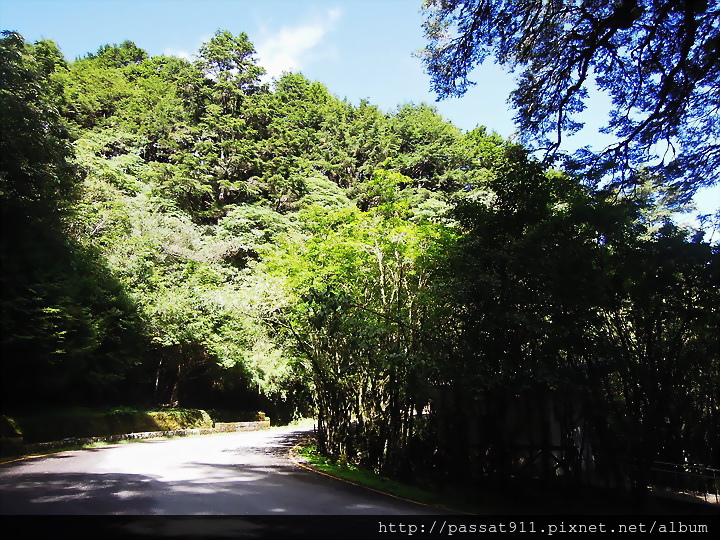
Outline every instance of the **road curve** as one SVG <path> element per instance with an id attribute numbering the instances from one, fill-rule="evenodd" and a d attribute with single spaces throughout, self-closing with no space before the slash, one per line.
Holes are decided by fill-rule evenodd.
<path id="1" fill-rule="evenodd" d="M 193 515 L 409 515 L 438 514 L 440 510 L 384 495 L 309 471 L 293 462 L 288 455 L 291 448 L 308 433 L 308 429 L 290 428 L 152 440 L 65 452 L 0 465 L 0 515 Z"/>

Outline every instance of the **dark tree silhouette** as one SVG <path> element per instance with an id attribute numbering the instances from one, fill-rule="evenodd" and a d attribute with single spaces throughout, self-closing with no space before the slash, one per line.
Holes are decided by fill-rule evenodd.
<path id="1" fill-rule="evenodd" d="M 688 199 L 698 187 L 716 184 L 720 167 L 720 124 L 717 113 L 720 106 L 720 3 L 716 0 L 561 0 L 546 2 L 529 2 L 518 0 L 428 0 L 424 7 L 426 18 L 424 26 L 428 44 L 421 54 L 439 98 L 462 95 L 473 82 L 468 79 L 473 68 L 491 56 L 502 65 L 520 72 L 517 87 L 510 98 L 517 111 L 516 121 L 523 136 L 546 152 L 546 159 L 556 158 L 564 135 L 572 134 L 583 126 L 574 116 L 585 108 L 590 84 L 594 83 L 612 97 L 613 109 L 603 132 L 615 134 L 618 140 L 596 156 L 587 150 L 575 154 L 575 163 L 601 173 L 612 172 L 621 185 L 628 186 L 638 168 L 650 164 L 685 192 Z"/>

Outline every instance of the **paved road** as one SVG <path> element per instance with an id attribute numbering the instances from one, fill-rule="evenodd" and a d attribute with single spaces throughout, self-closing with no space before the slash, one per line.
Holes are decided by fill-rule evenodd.
<path id="1" fill-rule="evenodd" d="M 0 465 L 0 514 L 127 515 L 326 515 L 366 514 L 381 515 L 438 514 L 439 510 L 396 499 L 314 473 L 299 466 L 289 459 L 288 452 L 308 431 L 296 428 L 277 430 L 221 434 L 170 439 L 159 439 L 67 452 Z"/>

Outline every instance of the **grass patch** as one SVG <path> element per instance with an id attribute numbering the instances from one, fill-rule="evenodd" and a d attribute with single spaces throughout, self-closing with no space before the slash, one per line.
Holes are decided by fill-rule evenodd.
<path id="1" fill-rule="evenodd" d="M 456 489 L 437 492 L 401 482 L 350 464 L 337 463 L 326 457 L 319 454 L 315 442 L 308 440 L 296 448 L 297 454 L 303 458 L 316 469 L 332 476 L 339 478 L 385 493 L 404 499 L 446 510 L 474 514 L 492 513 L 493 509 L 481 504 L 475 504 L 472 499 L 468 499 L 466 492 Z"/>
<path id="2" fill-rule="evenodd" d="M 290 426 L 294 427 L 303 428 L 311 428 L 315 426 L 316 420 L 312 418 L 300 418 L 292 421 L 285 425 L 274 425 L 269 428 L 271 430 L 275 430 L 284 429 Z"/>

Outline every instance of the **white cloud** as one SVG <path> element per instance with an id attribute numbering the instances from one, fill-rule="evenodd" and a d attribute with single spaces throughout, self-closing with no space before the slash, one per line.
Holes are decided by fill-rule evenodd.
<path id="1" fill-rule="evenodd" d="M 186 51 L 180 49 L 166 48 L 163 52 L 163 56 L 172 56 L 181 58 L 190 61 L 194 61 L 195 57 L 194 53 L 190 53 Z"/>
<path id="2" fill-rule="evenodd" d="M 196 46 L 193 52 L 189 52 L 183 49 L 177 49 L 170 47 L 164 49 L 163 55 L 168 56 L 173 56 L 177 57 L 193 62 L 197 59 L 197 52 L 202 45 L 208 42 L 212 39 L 213 35 L 211 34 L 207 34 L 200 37 L 196 42 Z"/>
<path id="3" fill-rule="evenodd" d="M 263 39 L 256 47 L 261 66 L 266 69 L 268 79 L 278 77 L 285 71 L 297 71 L 315 58 L 312 52 L 322 41 L 325 36 L 332 28 L 341 15 L 341 9 L 330 9 L 321 19 L 291 27 L 283 27 L 277 32 Z"/>

